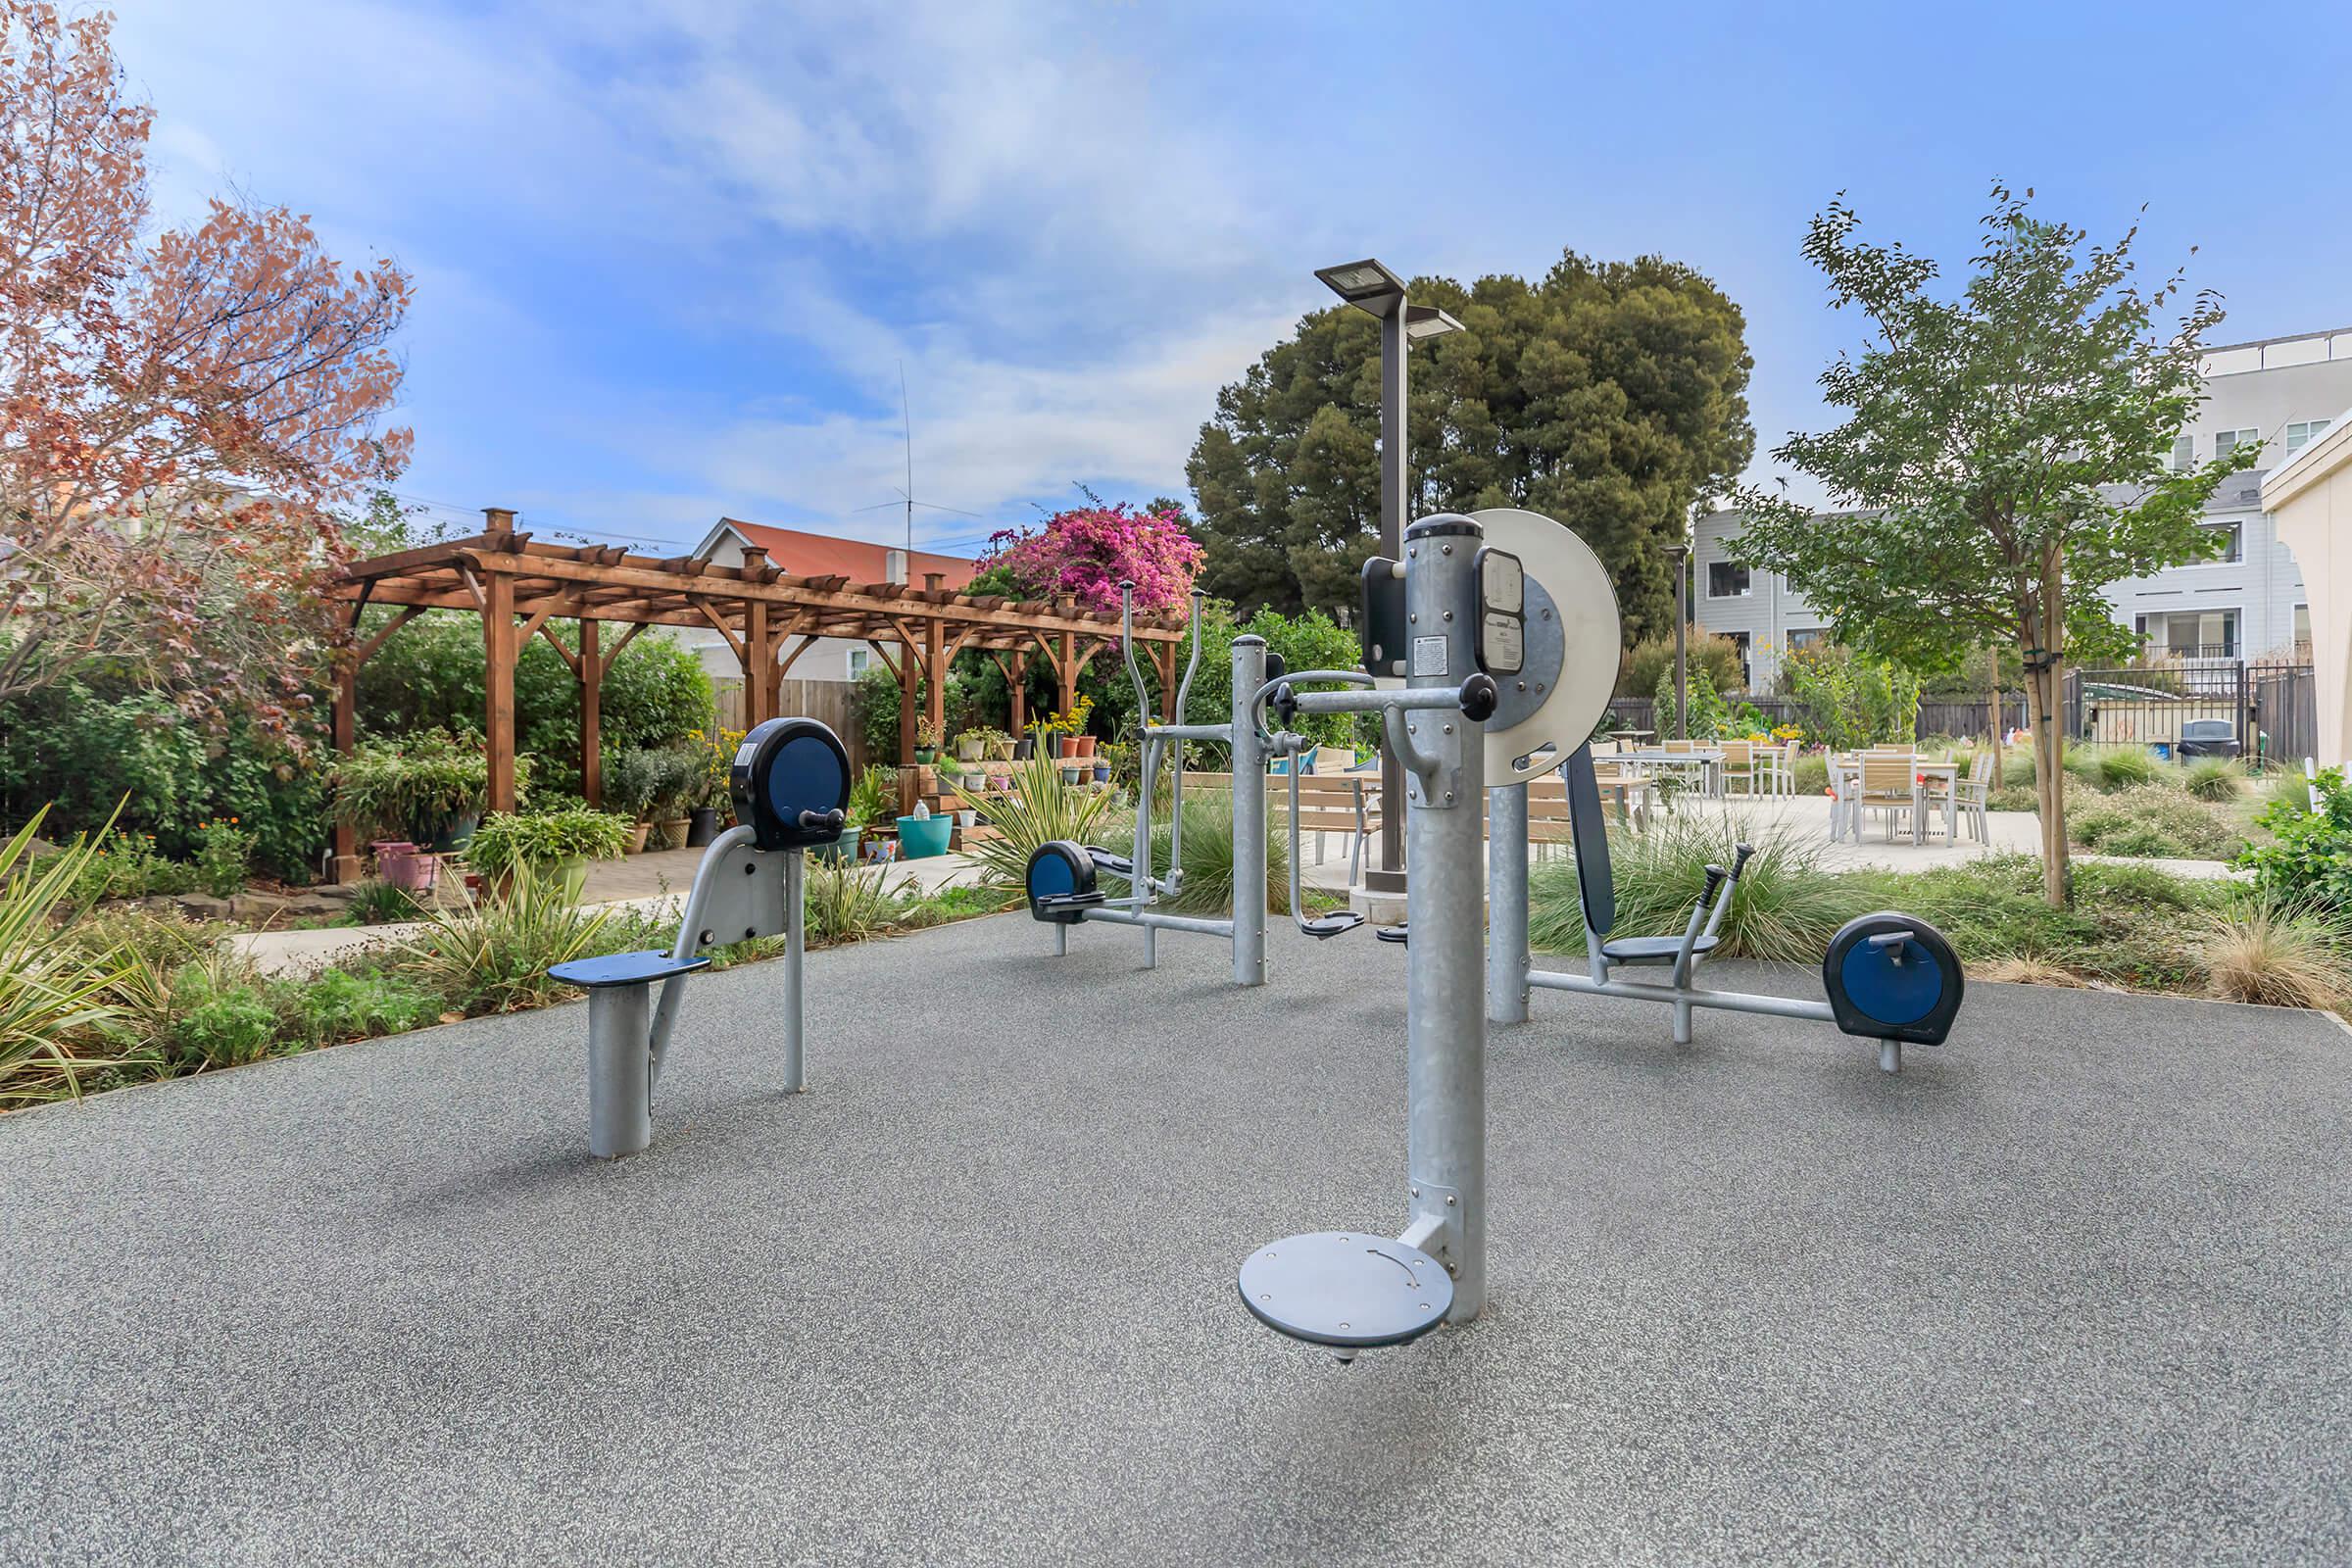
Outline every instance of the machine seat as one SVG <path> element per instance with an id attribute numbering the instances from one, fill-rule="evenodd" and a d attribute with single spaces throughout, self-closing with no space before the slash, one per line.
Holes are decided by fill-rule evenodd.
<path id="1" fill-rule="evenodd" d="M 1381 942 L 1409 947 L 1409 936 L 1407 923 L 1400 922 L 1393 925 L 1376 928 L 1375 939 Z"/>
<path id="2" fill-rule="evenodd" d="M 568 961 L 553 965 L 548 972 L 552 978 L 588 989 L 644 984 L 708 968 L 711 960 L 707 956 L 680 959 L 665 952 L 640 951 Z"/>
<path id="3" fill-rule="evenodd" d="M 1681 955 L 1684 937 L 1666 936 L 1617 939 L 1602 943 L 1601 953 L 1610 960 L 1626 964 L 1672 963 Z M 1715 935 L 1701 934 L 1691 946 L 1693 957 L 1706 954 L 1719 944 Z"/>

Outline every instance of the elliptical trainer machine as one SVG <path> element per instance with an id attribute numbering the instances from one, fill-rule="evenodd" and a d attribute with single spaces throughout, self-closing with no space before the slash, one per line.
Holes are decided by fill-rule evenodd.
<path id="1" fill-rule="evenodd" d="M 1250 701 L 1281 662 L 1255 634 L 1236 637 L 1231 650 L 1231 716 L 1225 724 L 1144 723 L 1131 856 L 1062 840 L 1040 845 L 1026 864 L 1025 889 L 1033 918 L 1054 926 L 1056 956 L 1067 954 L 1069 928 L 1085 922 L 1132 926 L 1142 931 L 1145 968 L 1156 966 L 1156 936 L 1161 930 L 1226 938 L 1231 943 L 1234 983 L 1253 987 L 1265 983 L 1266 842 L 1264 773 L 1268 743 L 1251 714 Z M 1182 890 L 1183 749 L 1187 742 L 1213 742 L 1230 747 L 1233 792 L 1233 911 L 1225 919 L 1183 915 L 1156 906 Z M 1162 761 L 1172 767 L 1169 863 L 1163 873 L 1153 863 L 1152 819 L 1154 788 Z M 1149 695 L 1135 660 L 1132 632 L 1133 582 L 1121 582 L 1123 658 L 1136 690 L 1139 715 L 1151 713 Z M 1201 592 L 1193 593 L 1193 645 L 1177 694 L 1175 712 L 1181 717 L 1201 655 Z M 1102 872 L 1129 880 L 1129 893 L 1114 900 L 1096 885 Z"/>

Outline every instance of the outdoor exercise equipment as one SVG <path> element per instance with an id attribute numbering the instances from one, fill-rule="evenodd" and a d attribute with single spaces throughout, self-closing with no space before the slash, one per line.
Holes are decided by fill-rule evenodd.
<path id="1" fill-rule="evenodd" d="M 781 1025 L 783 1088 L 796 1094 L 805 1088 L 803 988 L 805 850 L 837 841 L 845 822 L 851 775 L 846 749 L 829 727 L 811 718 L 788 717 L 765 720 L 743 739 L 730 765 L 730 787 L 738 822 L 712 841 L 699 863 L 672 950 L 635 952 L 555 965 L 551 976 L 589 989 L 589 1113 L 591 1153 L 604 1159 L 642 1151 L 652 1143 L 652 1091 L 667 1056 L 688 975 L 709 966 L 708 948 L 782 933 L 786 939 Z M 658 1004 L 650 996 L 655 981 L 662 983 Z"/>
<path id="2" fill-rule="evenodd" d="M 1407 922 L 1416 936 L 1407 968 L 1408 1225 L 1394 1241 L 1359 1231 L 1315 1231 L 1261 1247 L 1240 1267 L 1238 1290 L 1250 1312 L 1279 1333 L 1327 1348 L 1345 1364 L 1367 1347 L 1407 1343 L 1444 1321 L 1468 1322 L 1483 1310 L 1486 1287 L 1486 1024 L 1479 994 L 1481 922 L 1480 806 L 1487 761 L 1484 730 L 1502 710 L 1499 680 L 1518 681 L 1524 659 L 1526 602 L 1505 592 L 1520 564 L 1487 548 L 1478 522 L 1456 514 L 1419 519 L 1404 532 L 1404 561 L 1375 560 L 1365 566 L 1367 648 L 1376 597 L 1382 608 L 1380 633 L 1404 664 L 1402 689 L 1300 691 L 1307 683 L 1370 684 L 1368 672 L 1312 671 L 1269 680 L 1250 690 L 1249 710 L 1237 713 L 1236 730 L 1258 731 L 1260 710 L 1270 706 L 1286 733 L 1269 737 L 1270 749 L 1293 754 L 1304 743 L 1287 732 L 1299 713 L 1377 713 L 1406 775 Z M 1386 673 L 1387 660 L 1376 659 L 1367 668 Z"/>
<path id="3" fill-rule="evenodd" d="M 1131 855 L 1066 841 L 1052 841 L 1033 851 L 1025 869 L 1025 889 L 1033 918 L 1054 926 L 1056 955 L 1066 954 L 1069 929 L 1082 922 L 1126 925 L 1142 930 L 1145 968 L 1156 966 L 1156 934 L 1163 930 L 1227 938 L 1231 944 L 1234 983 L 1253 987 L 1265 981 L 1265 792 L 1252 783 L 1264 776 L 1267 740 L 1255 723 L 1249 704 L 1280 658 L 1268 654 L 1262 637 L 1236 637 L 1231 650 L 1232 698 L 1229 721 L 1220 724 L 1144 723 Z M 1162 898 L 1174 898 L 1182 888 L 1183 748 L 1190 741 L 1228 745 L 1233 778 L 1233 913 L 1224 919 L 1183 915 L 1157 908 Z M 1154 864 L 1152 841 L 1152 799 L 1161 761 L 1172 765 L 1168 864 L 1163 874 Z M 1122 654 L 1137 695 L 1139 715 L 1149 716 L 1152 707 L 1135 657 L 1132 627 L 1133 582 L 1122 582 Z M 1175 711 L 1181 717 L 1201 656 L 1202 593 L 1193 594 L 1193 646 L 1176 695 Z M 1101 872 L 1128 880 L 1129 892 L 1114 899 L 1096 886 Z"/>
<path id="4" fill-rule="evenodd" d="M 1607 688 L 1573 679 L 1573 666 L 1564 666 L 1547 706 L 1529 724 L 1493 738 L 1506 751 L 1539 740 L 1544 750 L 1521 756 L 1489 796 L 1488 1018 L 1499 1024 L 1526 1020 L 1531 987 L 1657 1002 L 1672 1008 L 1674 1043 L 1690 1042 L 1693 1009 L 1707 1007 L 1830 1022 L 1848 1034 L 1879 1041 L 1882 1069 L 1899 1071 L 1903 1044 L 1940 1045 L 1962 1002 L 1962 971 L 1947 941 L 1926 921 L 1890 910 L 1860 916 L 1835 935 L 1822 962 L 1827 1003 L 1705 989 L 1691 983 L 1699 963 L 1719 945 L 1719 931 L 1752 850 L 1740 844 L 1730 867 L 1708 865 L 1704 886 L 1681 933 L 1612 938 L 1616 909 L 1605 821 L 1588 738 L 1606 708 Z M 1589 972 L 1583 975 L 1535 969 L 1528 942 L 1528 802 L 1524 781 L 1555 767 L 1566 781 L 1572 848 L 1587 940 Z M 1585 657 L 1603 658 L 1613 673 L 1619 622 L 1614 591 L 1599 560 L 1567 529 L 1534 513 L 1500 510 L 1476 514 L 1494 537 L 1529 563 L 1530 602 L 1540 590 L 1568 625 L 1593 635 Z M 1668 971 L 1665 984 L 1616 977 L 1615 970 L 1659 967 Z M 1530 638 L 1529 671 L 1540 678 L 1553 667 Z"/>

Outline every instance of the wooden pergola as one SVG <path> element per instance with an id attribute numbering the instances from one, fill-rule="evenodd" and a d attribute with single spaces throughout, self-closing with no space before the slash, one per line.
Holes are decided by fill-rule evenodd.
<path id="1" fill-rule="evenodd" d="M 652 558 L 612 547 L 545 545 L 514 529 L 513 510 L 490 508 L 484 533 L 356 562 L 339 572 L 329 597 L 350 606 L 347 623 L 354 634 L 336 661 L 331 737 L 339 753 L 355 745 L 358 671 L 399 628 L 430 609 L 471 612 L 482 615 L 486 667 L 485 728 L 491 810 L 515 807 L 514 672 L 518 652 L 535 635 L 546 637 L 572 668 L 580 689 L 582 792 L 591 804 L 602 804 L 600 688 L 622 649 L 649 624 L 714 629 L 728 642 L 743 670 L 747 725 L 776 716 L 781 683 L 802 654 L 822 637 L 865 642 L 900 682 L 900 759 L 912 760 L 917 684 L 927 684 L 923 710 L 934 724 L 944 724 L 945 678 L 955 657 L 969 648 L 988 652 L 1008 680 L 1013 730 L 1026 725 L 1023 684 L 1034 655 L 1055 676 L 1062 710 L 1075 704 L 1077 677 L 1097 654 L 1119 643 L 1117 613 L 1080 610 L 1070 599 L 1022 601 L 951 591 L 932 573 L 923 586 L 853 583 L 841 575 L 795 577 L 770 564 L 762 549 L 747 547 L 741 567 L 718 566 L 693 557 Z M 1182 621 L 1165 612 L 1138 616 L 1135 631 L 1160 683 L 1163 710 L 1172 716 Z M 356 880 L 360 864 L 356 829 L 338 822 L 334 830 L 335 879 Z M 396 618 L 363 641 L 355 634 L 369 605 L 402 607 Z M 578 621 L 577 651 L 556 638 L 548 622 L 559 617 Z M 601 629 L 609 622 L 628 628 L 606 647 Z"/>

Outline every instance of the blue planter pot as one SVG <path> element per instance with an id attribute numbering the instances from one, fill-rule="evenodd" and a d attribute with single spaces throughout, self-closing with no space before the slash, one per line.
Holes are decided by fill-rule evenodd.
<path id="1" fill-rule="evenodd" d="M 903 816 L 897 818 L 902 858 L 908 859 L 936 857 L 948 853 L 954 823 L 953 816 L 941 813 L 926 817 Z"/>

